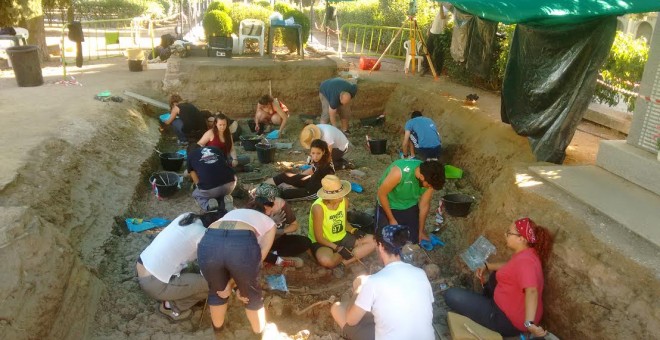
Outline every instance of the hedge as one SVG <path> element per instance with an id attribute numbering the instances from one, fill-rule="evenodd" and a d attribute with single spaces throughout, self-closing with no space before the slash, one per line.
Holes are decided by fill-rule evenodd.
<path id="1" fill-rule="evenodd" d="M 205 31 L 206 37 L 213 36 L 230 36 L 232 32 L 233 25 L 232 20 L 227 13 L 219 10 L 214 10 L 207 12 L 204 16 L 202 25 Z"/>

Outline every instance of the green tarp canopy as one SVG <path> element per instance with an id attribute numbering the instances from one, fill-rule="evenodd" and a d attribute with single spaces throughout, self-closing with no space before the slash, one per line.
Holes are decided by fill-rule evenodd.
<path id="1" fill-rule="evenodd" d="M 508 24 L 518 23 L 544 25 L 568 24 L 581 22 L 603 16 L 617 16 L 632 13 L 640 13 L 660 11 L 660 0 L 552 0 L 548 1 L 536 0 L 449 0 L 444 2 L 451 3 L 458 9 L 488 20 Z"/>

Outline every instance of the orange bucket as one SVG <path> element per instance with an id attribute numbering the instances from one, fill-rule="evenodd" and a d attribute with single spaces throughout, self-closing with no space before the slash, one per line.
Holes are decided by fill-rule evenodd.
<path id="1" fill-rule="evenodd" d="M 381 66 L 381 63 L 375 64 L 378 60 L 377 58 L 373 58 L 361 56 L 359 60 L 359 68 L 362 70 L 371 70 L 374 65 L 376 65 L 377 66 L 373 69 L 375 70 L 379 70 Z"/>

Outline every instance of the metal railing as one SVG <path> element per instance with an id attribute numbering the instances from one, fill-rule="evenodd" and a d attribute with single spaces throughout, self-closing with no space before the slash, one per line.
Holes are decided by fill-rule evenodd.
<path id="1" fill-rule="evenodd" d="M 366 56 L 373 55 L 381 55 L 396 33 L 402 27 L 377 26 L 357 24 L 345 24 L 341 26 L 340 40 L 345 47 L 343 53 L 347 54 L 362 55 Z M 387 57 L 404 59 L 406 54 L 403 43 L 409 39 L 410 29 L 404 27 L 401 33 L 394 42 L 386 55 Z"/>
<path id="2" fill-rule="evenodd" d="M 82 44 L 83 59 L 86 55 L 87 60 L 106 58 L 120 56 L 124 55 L 124 50 L 131 48 L 137 48 L 142 49 L 144 45 L 153 50 L 155 46 L 154 35 L 154 20 L 147 18 L 138 17 L 130 19 L 115 19 L 101 20 L 81 21 L 85 41 Z M 73 50 L 73 58 L 75 58 L 75 53 L 76 43 L 71 41 L 67 37 L 67 30 L 68 24 L 63 24 L 61 30 L 61 58 L 64 76 L 66 78 L 67 50 Z M 142 39 L 141 34 L 146 31 L 147 37 Z"/>

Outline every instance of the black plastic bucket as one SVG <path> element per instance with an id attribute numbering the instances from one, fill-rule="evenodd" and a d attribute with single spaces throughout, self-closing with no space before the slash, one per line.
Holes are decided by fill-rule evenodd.
<path id="1" fill-rule="evenodd" d="M 184 160 L 184 155 L 177 153 L 161 153 L 159 156 L 163 170 L 168 171 L 178 172 L 181 168 L 183 164 Z"/>
<path id="2" fill-rule="evenodd" d="M 141 60 L 128 60 L 128 62 L 129 70 L 132 72 L 139 72 L 143 71 L 143 61 Z"/>
<path id="3" fill-rule="evenodd" d="M 274 162 L 276 147 L 275 145 L 259 143 L 256 146 L 257 155 L 260 162 L 260 163 L 265 164 Z"/>
<path id="4" fill-rule="evenodd" d="M 247 123 L 249 128 L 251 132 L 255 133 L 256 131 L 256 124 L 254 120 L 248 120 L 248 122 Z"/>
<path id="5" fill-rule="evenodd" d="M 179 180 L 179 175 L 173 172 L 163 171 L 165 172 L 158 172 L 152 175 L 149 179 L 150 184 L 155 182 L 157 188 L 159 196 L 164 197 L 170 196 L 174 194 L 178 190 Z"/>
<path id="6" fill-rule="evenodd" d="M 261 142 L 262 137 L 256 136 L 240 136 L 241 143 L 245 151 L 256 151 L 256 145 Z"/>
<path id="7" fill-rule="evenodd" d="M 8 47 L 6 51 L 11 61 L 16 80 L 19 87 L 28 87 L 39 86 L 44 83 L 38 50 L 38 46 L 28 45 L 18 46 Z"/>
<path id="8" fill-rule="evenodd" d="M 375 155 L 384 154 L 387 152 L 387 140 L 385 139 L 370 139 L 369 142 L 369 146 L 371 154 Z"/>
<path id="9" fill-rule="evenodd" d="M 442 197 L 443 202 L 445 210 L 450 216 L 459 217 L 464 217 L 468 215 L 470 211 L 471 206 L 475 201 L 475 197 L 467 195 L 458 193 L 459 194 L 449 194 Z"/>

